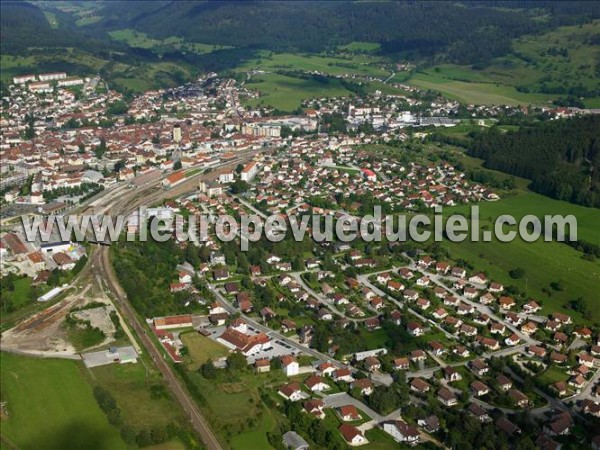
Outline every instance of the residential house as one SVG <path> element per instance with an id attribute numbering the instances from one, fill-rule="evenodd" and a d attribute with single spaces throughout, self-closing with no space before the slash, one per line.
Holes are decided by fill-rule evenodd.
<path id="1" fill-rule="evenodd" d="M 527 408 L 525 407 L 529 406 L 530 402 L 527 396 L 520 391 L 516 389 L 513 388 L 508 391 L 508 395 L 510 399 L 514 402 L 515 405 L 522 408 Z"/>
<path id="2" fill-rule="evenodd" d="M 339 430 L 342 435 L 347 443 L 351 446 L 358 446 L 367 444 L 368 440 L 364 436 L 361 431 L 360 431 L 355 427 L 351 425 L 347 424 L 342 424 L 339 428 Z"/>
<path id="3" fill-rule="evenodd" d="M 321 392 L 330 389 L 330 386 L 324 382 L 324 381 L 319 375 L 313 375 L 306 379 L 304 383 L 311 391 L 316 392 Z"/>
<path id="4" fill-rule="evenodd" d="M 323 401 L 319 399 L 311 399 L 303 404 L 305 412 L 315 415 L 317 418 L 321 419 L 325 418 L 325 414 L 324 409 L 325 405 Z"/>
<path id="5" fill-rule="evenodd" d="M 283 371 L 288 377 L 298 375 L 299 371 L 299 364 L 295 357 L 288 355 L 280 357 L 281 365 Z"/>
<path id="6" fill-rule="evenodd" d="M 429 391 L 431 387 L 427 382 L 420 378 L 413 378 L 410 382 L 410 389 L 418 393 L 425 393 Z"/>
<path id="7" fill-rule="evenodd" d="M 391 435 L 393 439 L 397 442 L 405 443 L 409 445 L 416 445 L 419 443 L 420 435 L 418 431 L 414 426 L 410 425 L 405 422 L 401 420 L 395 420 L 397 421 L 384 422 L 383 426 L 383 430 L 387 433 Z"/>
<path id="8" fill-rule="evenodd" d="M 341 368 L 343 369 L 339 369 L 335 370 L 332 374 L 332 378 L 337 382 L 338 381 L 352 382 L 353 380 L 352 374 L 351 374 L 350 370 L 346 368 Z"/>
<path id="9" fill-rule="evenodd" d="M 480 381 L 478 380 L 474 380 L 470 385 L 470 390 L 473 396 L 478 397 L 483 396 L 488 394 L 490 390 L 489 387 Z"/>
<path id="10" fill-rule="evenodd" d="M 269 372 L 270 370 L 270 362 L 269 360 L 265 358 L 260 358 L 262 359 L 257 359 L 254 364 L 255 370 L 258 373 L 262 373 Z"/>
<path id="11" fill-rule="evenodd" d="M 293 402 L 301 400 L 304 398 L 299 382 L 292 382 L 283 386 L 279 389 L 278 393 L 285 399 Z"/>
<path id="12" fill-rule="evenodd" d="M 418 425 L 422 427 L 429 433 L 436 433 L 440 428 L 440 423 L 439 419 L 436 415 L 432 415 L 424 419 L 419 419 L 417 423 L 418 423 Z"/>
<path id="13" fill-rule="evenodd" d="M 342 421 L 354 421 L 359 420 L 362 418 L 357 409 L 354 405 L 345 405 L 338 408 L 337 407 L 337 411 Z"/>
<path id="14" fill-rule="evenodd" d="M 372 381 L 367 378 L 363 378 L 355 381 L 351 383 L 351 388 L 353 389 L 357 389 L 360 391 L 361 395 L 365 395 L 367 396 L 372 394 L 374 390 L 374 385 Z"/>
<path id="15" fill-rule="evenodd" d="M 415 322 L 411 322 L 407 324 L 407 330 L 410 335 L 417 337 L 422 336 L 424 333 L 424 327 L 419 324 Z"/>
<path id="16" fill-rule="evenodd" d="M 488 366 L 483 360 L 479 359 L 475 359 L 469 363 L 469 366 L 473 372 L 477 374 L 478 376 L 482 376 L 486 375 L 489 371 L 489 367 Z"/>
<path id="17" fill-rule="evenodd" d="M 397 358 L 392 361 L 393 368 L 396 370 L 408 370 L 410 366 L 409 365 L 409 361 L 407 357 L 400 357 L 402 358 Z"/>
<path id="18" fill-rule="evenodd" d="M 446 406 L 450 407 L 453 406 L 457 405 L 458 401 L 454 393 L 448 389 L 444 387 L 443 387 L 438 390 L 437 397 L 438 401 L 439 401 Z"/>

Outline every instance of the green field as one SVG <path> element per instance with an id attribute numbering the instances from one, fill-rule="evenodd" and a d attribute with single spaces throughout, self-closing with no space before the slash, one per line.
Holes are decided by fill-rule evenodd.
<path id="1" fill-rule="evenodd" d="M 345 45 L 337 47 L 338 49 L 350 52 L 357 53 L 373 53 L 380 49 L 381 45 L 379 43 L 355 41 Z"/>
<path id="2" fill-rule="evenodd" d="M 172 423 L 180 423 L 186 418 L 175 401 L 170 396 L 164 388 L 164 396 L 152 395 L 152 386 L 160 386 L 164 384 L 159 373 L 152 369 L 146 368 L 144 362 L 139 361 L 135 364 L 109 365 L 91 369 L 91 382 L 99 384 L 109 390 L 116 400 L 127 425 L 137 432 L 142 429 L 147 429 L 155 427 L 165 427 Z"/>
<path id="3" fill-rule="evenodd" d="M 232 48 L 228 46 L 201 44 L 203 43 L 185 42 L 181 37 L 171 36 L 162 40 L 151 38 L 145 33 L 136 31 L 132 29 L 113 30 L 108 33 L 113 40 L 123 42 L 132 47 L 156 50 L 159 53 L 172 50 L 176 50 L 189 51 L 198 54 L 204 54 L 223 49 Z"/>
<path id="4" fill-rule="evenodd" d="M 229 350 L 221 344 L 207 337 L 203 336 L 196 332 L 187 332 L 180 335 L 182 341 L 188 349 L 191 368 L 197 368 L 209 360 L 225 357 L 229 354 Z"/>
<path id="5" fill-rule="evenodd" d="M 80 27 L 82 27 L 96 23 L 102 20 L 103 16 L 87 16 L 76 20 L 76 25 Z"/>
<path id="6" fill-rule="evenodd" d="M 461 258 L 471 262 L 477 270 L 486 271 L 491 278 L 504 284 L 517 286 L 529 296 L 541 302 L 545 313 L 553 311 L 562 311 L 572 316 L 574 320 L 582 321 L 581 315 L 574 311 L 565 309 L 563 304 L 580 296 L 587 301 L 595 321 L 600 321 L 600 312 L 593 304 L 597 298 L 597 290 L 600 283 L 600 260 L 589 261 L 582 258 L 582 254 L 564 243 L 540 241 L 529 243 L 518 238 L 508 244 L 495 240 L 491 242 L 473 242 L 466 240 L 460 243 L 444 241 L 443 245 L 447 247 L 454 259 Z M 539 217 L 546 214 L 576 215 L 578 227 L 578 238 L 595 243 L 600 242 L 597 226 L 600 221 L 600 211 L 551 199 L 531 192 L 520 192 L 516 195 L 496 202 L 484 202 L 479 204 L 481 226 L 493 230 L 492 220 L 501 215 L 508 214 L 512 215 L 518 220 L 525 215 L 532 214 Z M 508 275 L 509 271 L 518 267 L 525 269 L 525 275 L 520 279 L 513 279 Z M 457 207 L 446 210 L 447 214 L 458 212 L 466 213 L 467 207 Z M 564 287 L 561 291 L 552 290 L 550 283 L 560 281 Z"/>
<path id="7" fill-rule="evenodd" d="M 251 372 L 242 373 L 236 381 L 228 382 L 210 381 L 203 379 L 198 372 L 190 372 L 190 376 L 205 398 L 207 403 L 207 414 L 210 418 L 211 424 L 216 431 L 227 440 L 233 449 L 246 450 L 258 450 L 271 448 L 265 433 L 272 432 L 278 419 L 277 413 L 267 408 L 260 399 L 259 390 L 261 386 L 268 388 L 269 386 L 283 384 L 285 377 L 281 372 L 256 375 Z"/>
<path id="8" fill-rule="evenodd" d="M 72 448 L 106 450 L 127 449 L 117 429 L 109 425 L 106 417 L 97 404 L 92 394 L 92 388 L 86 381 L 82 366 L 74 361 L 51 359 L 41 359 L 16 356 L 4 352 L 0 354 L 2 369 L 2 399 L 8 402 L 9 417 L 2 420 L 2 434 L 15 443 L 21 449 L 44 450 L 62 450 Z"/>
<path id="9" fill-rule="evenodd" d="M 303 100 L 320 97 L 347 96 L 353 93 L 343 85 L 341 81 L 335 78 L 329 78 L 325 83 L 314 79 L 304 79 L 292 76 L 283 72 L 316 72 L 334 77 L 348 74 L 366 77 L 370 76 L 377 77 L 383 80 L 389 76 L 390 72 L 383 67 L 382 59 L 366 55 L 351 55 L 351 57 L 313 55 L 307 54 L 274 53 L 263 51 L 258 53 L 258 58 L 249 60 L 234 70 L 239 71 L 260 70 L 266 72 L 253 75 L 246 82 L 246 88 L 259 90 L 263 94 L 260 98 L 247 100 L 246 104 L 253 107 L 260 106 L 270 106 L 285 111 L 292 111 L 299 107 Z M 352 79 L 354 83 L 362 82 L 368 92 L 379 90 L 386 94 L 399 94 L 404 92 L 381 82 Z"/>
<path id="10" fill-rule="evenodd" d="M 290 71 L 296 70 L 307 71 L 316 71 L 331 75 L 342 75 L 347 74 L 366 75 L 381 77 L 385 78 L 390 75 L 390 72 L 382 68 L 383 62 L 378 58 L 365 55 L 353 55 L 350 57 L 326 56 L 310 54 L 274 53 L 264 51 L 259 53 L 257 58 L 249 60 L 235 69 L 244 71 L 254 69 L 259 69 L 267 71 L 285 70 Z"/>
<path id="11" fill-rule="evenodd" d="M 531 93 L 526 93 L 518 92 L 515 87 L 491 82 L 482 82 L 460 81 L 445 77 L 442 72 L 438 73 L 433 70 L 428 70 L 417 73 L 406 82 L 418 88 L 436 91 L 449 98 L 472 104 L 495 105 L 493 104 L 522 105 L 532 104 L 541 105 L 556 97 L 551 95 Z"/>
<path id="12" fill-rule="evenodd" d="M 543 35 L 535 36 L 523 36 L 513 41 L 513 53 L 493 60 L 489 66 L 478 70 L 468 66 L 445 64 L 415 74 L 409 83 L 421 88 L 436 90 L 449 97 L 470 103 L 491 104 L 542 104 L 548 100 L 567 96 L 570 88 L 599 89 L 596 69 L 600 56 L 600 50 L 589 41 L 600 32 L 600 20 L 585 25 L 561 27 Z M 585 106 L 592 108 L 600 106 L 600 97 L 584 98 Z M 543 94 L 542 91 L 553 93 Z"/>
<path id="13" fill-rule="evenodd" d="M 550 385 L 555 383 L 559 381 L 567 381 L 569 377 L 565 369 L 562 369 L 555 366 L 551 366 L 545 371 L 541 374 L 535 377 L 545 385 Z"/>
<path id="14" fill-rule="evenodd" d="M 49 305 L 37 301 L 37 297 L 51 289 L 46 285 L 36 287 L 32 286 L 32 282 L 31 278 L 25 277 L 14 281 L 14 290 L 10 290 L 3 284 L 1 293 L 4 309 L 0 315 L 0 330 L 3 331 L 14 326 L 17 322 L 38 310 L 48 307 Z M 58 301 L 58 297 L 52 301 L 52 303 Z"/>
<path id="15" fill-rule="evenodd" d="M 50 26 L 54 29 L 58 28 L 59 24 L 55 14 L 51 12 L 47 11 L 44 11 L 44 15 L 46 18 Z"/>
<path id="16" fill-rule="evenodd" d="M 331 80 L 326 85 L 313 80 L 307 80 L 271 73 L 252 76 L 253 83 L 246 83 L 247 88 L 256 89 L 265 94 L 256 99 L 251 99 L 246 102 L 249 106 L 255 107 L 260 106 L 270 106 L 285 111 L 292 111 L 299 107 L 302 100 L 319 97 L 350 95 L 350 92 L 342 86 L 338 80 Z"/>
<path id="17" fill-rule="evenodd" d="M 18 309 L 33 301 L 38 299 L 31 296 L 38 293 L 32 294 L 32 279 L 28 277 L 24 277 L 14 281 L 14 291 L 3 290 L 2 295 L 7 297 L 11 300 L 14 307 Z"/>

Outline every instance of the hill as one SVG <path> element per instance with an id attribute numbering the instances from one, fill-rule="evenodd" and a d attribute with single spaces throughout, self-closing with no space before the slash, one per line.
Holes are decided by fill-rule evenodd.
<path id="1" fill-rule="evenodd" d="M 581 23 L 600 16 L 600 5 L 574 1 L 567 5 L 539 1 L 533 6 L 528 2 L 502 3 L 500 9 L 499 2 L 465 2 L 461 3 L 431 2 L 252 2 L 246 1 L 224 2 L 207 2 L 159 1 L 155 2 L 106 2 L 94 12 L 95 20 L 84 27 L 95 32 L 129 29 L 160 39 L 176 36 L 191 42 L 249 48 L 260 48 L 278 51 L 293 51 L 318 52 L 334 50 L 338 46 L 357 42 L 381 44 L 378 48 L 381 54 L 406 53 L 421 57 L 445 55 L 448 61 L 461 64 L 486 64 L 494 57 L 510 53 L 512 39 L 522 35 L 542 32 L 563 24 Z"/>
<path id="2" fill-rule="evenodd" d="M 503 133 L 496 128 L 477 134 L 470 151 L 471 155 L 484 160 L 485 166 L 532 180 L 531 188 L 535 191 L 554 198 L 584 205 L 600 207 L 600 174 L 598 170 L 600 163 L 600 118 L 596 116 L 586 117 L 540 123 L 530 126 L 523 126 L 518 131 Z"/>

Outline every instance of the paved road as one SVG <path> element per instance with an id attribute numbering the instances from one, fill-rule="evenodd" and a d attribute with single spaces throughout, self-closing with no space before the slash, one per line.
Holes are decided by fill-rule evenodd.
<path id="1" fill-rule="evenodd" d="M 80 276 L 86 275 L 91 271 L 99 275 L 104 281 L 115 302 L 115 306 L 137 334 L 142 344 L 167 382 L 168 386 L 190 419 L 192 425 L 209 450 L 219 450 L 223 448 L 196 404 L 158 348 L 150 337 L 127 298 L 117 279 L 109 259 L 109 246 L 99 246 L 92 250 L 89 261 Z M 166 198 L 178 196 L 197 188 L 199 179 L 215 177 L 211 173 L 192 176 L 185 181 L 169 190 L 157 188 L 162 179 L 157 180 L 147 186 L 127 191 L 108 206 L 105 212 L 113 216 L 129 214 L 141 205 L 148 205 L 159 202 Z M 244 153 L 234 160 L 220 166 L 234 166 L 249 154 Z"/>
<path id="2" fill-rule="evenodd" d="M 426 276 L 435 284 L 450 292 L 464 303 L 471 305 L 481 313 L 486 314 L 492 319 L 500 323 L 502 323 L 522 340 L 530 345 L 539 345 L 540 342 L 523 333 L 516 327 L 507 323 L 504 319 L 496 315 L 496 313 L 489 307 L 478 302 L 476 302 L 466 298 L 454 288 L 446 286 L 443 282 L 443 277 L 439 275 L 427 272 L 416 265 L 414 260 L 405 253 L 402 255 L 411 261 L 409 268 L 414 271 L 417 271 Z"/>
<path id="3" fill-rule="evenodd" d="M 367 406 L 362 402 L 352 397 L 346 393 L 338 393 L 334 394 L 328 395 L 323 398 L 323 402 L 325 403 L 325 407 L 332 408 L 338 408 L 342 406 L 348 405 L 352 405 L 361 410 L 365 413 L 373 420 L 378 423 L 383 421 L 385 417 L 376 412 Z"/>
<path id="4" fill-rule="evenodd" d="M 409 312 L 421 320 L 424 324 L 433 326 L 443 333 L 448 339 L 456 340 L 456 337 L 447 331 L 440 325 L 436 322 L 433 322 L 423 316 L 412 308 L 384 292 L 367 279 L 374 274 L 357 275 L 357 280 L 370 289 L 379 296 L 387 299 L 400 308 L 406 307 Z M 382 272 L 389 272 L 395 270 L 394 268 Z"/>
<path id="5" fill-rule="evenodd" d="M 335 315 L 340 317 L 345 318 L 351 321 L 359 321 L 356 319 L 347 317 L 346 315 L 335 308 L 329 299 L 313 290 L 307 283 L 305 283 L 301 276 L 302 272 L 295 272 L 291 274 L 291 275 L 298 284 L 310 295 L 316 299 L 324 305 Z"/>
<path id="6" fill-rule="evenodd" d="M 250 325 L 258 330 L 263 332 L 276 339 L 284 342 L 294 348 L 304 353 L 323 361 L 328 361 L 338 368 L 346 367 L 345 365 L 325 354 L 301 344 L 291 339 L 280 333 L 265 326 L 254 319 L 242 313 L 228 302 L 216 286 L 209 284 L 208 287 L 214 294 L 219 304 L 231 314 L 239 314 L 242 319 Z"/>

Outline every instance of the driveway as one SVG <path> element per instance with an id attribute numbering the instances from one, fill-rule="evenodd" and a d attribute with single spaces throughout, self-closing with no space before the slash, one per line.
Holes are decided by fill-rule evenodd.
<path id="1" fill-rule="evenodd" d="M 337 393 L 326 396 L 323 399 L 326 407 L 332 408 L 336 408 L 347 405 L 352 405 L 365 413 L 373 420 L 378 423 L 384 420 L 384 416 L 382 416 L 374 411 L 362 402 L 352 397 L 346 393 Z"/>

